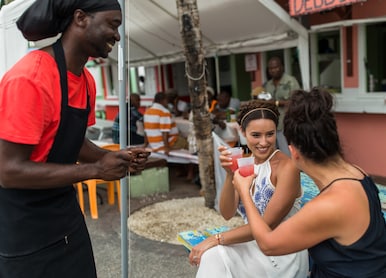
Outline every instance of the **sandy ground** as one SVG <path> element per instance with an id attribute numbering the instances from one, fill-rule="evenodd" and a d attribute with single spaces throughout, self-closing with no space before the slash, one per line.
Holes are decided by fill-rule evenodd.
<path id="1" fill-rule="evenodd" d="M 235 217 L 227 222 L 217 211 L 208 208 L 204 206 L 204 197 L 190 197 L 192 198 L 174 199 L 157 203 L 143 208 L 135 212 L 130 216 L 128 224 L 130 230 L 137 234 L 150 239 L 173 244 L 180 244 L 177 240 L 177 233 L 189 230 L 203 230 L 207 228 L 212 228 L 225 225 L 229 227 L 236 227 L 243 224 L 241 217 Z"/>

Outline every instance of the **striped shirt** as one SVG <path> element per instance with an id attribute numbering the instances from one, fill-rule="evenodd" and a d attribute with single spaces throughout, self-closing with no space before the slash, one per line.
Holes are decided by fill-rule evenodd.
<path id="1" fill-rule="evenodd" d="M 176 124 L 173 120 L 170 111 L 159 103 L 154 103 L 151 107 L 147 109 L 144 115 L 144 130 L 146 134 L 149 144 L 153 151 L 156 151 L 164 149 L 164 144 L 162 136 L 162 132 L 168 132 L 168 139 L 170 148 L 176 142 L 179 134 Z"/>

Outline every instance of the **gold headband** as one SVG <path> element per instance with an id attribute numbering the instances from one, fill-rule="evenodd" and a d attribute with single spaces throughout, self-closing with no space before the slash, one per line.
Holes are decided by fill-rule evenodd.
<path id="1" fill-rule="evenodd" d="M 240 122 L 241 127 L 242 126 L 244 121 L 245 120 L 247 116 L 256 111 L 266 110 L 267 111 L 271 112 L 276 118 L 277 119 L 278 117 L 276 113 L 272 110 L 268 108 L 257 108 L 253 109 L 247 112 L 242 118 Z"/>

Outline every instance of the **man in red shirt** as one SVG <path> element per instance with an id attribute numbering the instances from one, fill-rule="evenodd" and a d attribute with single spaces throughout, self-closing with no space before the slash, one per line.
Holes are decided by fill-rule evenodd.
<path id="1" fill-rule="evenodd" d="M 129 170 L 137 171 L 143 169 L 148 154 L 142 149 L 112 152 L 101 149 L 85 138 L 86 127 L 95 124 L 95 98 L 96 92 L 94 79 L 85 67 L 88 57 L 107 57 L 116 41 L 120 40 L 118 29 L 122 21 L 121 9 L 117 0 L 87 0 L 79 1 L 57 0 L 40 0 L 33 3 L 23 14 L 16 24 L 28 40 L 38 40 L 62 34 L 57 43 L 39 50 L 31 51 L 11 68 L 4 76 L 0 84 L 0 236 L 0 277 L 88 277 L 92 278 L 97 277 L 91 244 L 83 216 L 80 210 L 72 184 L 84 180 L 98 178 L 106 180 L 115 180 L 124 177 Z"/>

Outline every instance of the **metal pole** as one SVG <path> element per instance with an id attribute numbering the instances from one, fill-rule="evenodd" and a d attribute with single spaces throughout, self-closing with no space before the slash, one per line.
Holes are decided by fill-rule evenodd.
<path id="1" fill-rule="evenodd" d="M 126 103 L 127 80 L 126 65 L 127 56 L 126 54 L 125 9 L 125 0 L 119 0 L 122 11 L 122 23 L 119 28 L 119 32 L 121 39 L 118 45 L 118 70 L 119 92 L 119 116 L 120 120 L 119 124 L 120 134 L 120 145 L 121 149 L 127 147 L 127 143 L 128 111 L 128 103 Z M 126 177 L 120 180 L 121 206 L 120 205 L 121 211 L 121 268 L 122 278 L 128 278 L 128 252 L 127 217 L 127 198 L 128 178 Z"/>
<path id="2" fill-rule="evenodd" d="M 221 84 L 220 83 L 220 79 L 219 62 L 219 58 L 217 54 L 215 56 L 215 68 L 216 84 L 216 90 L 215 95 L 217 96 L 220 92 L 220 88 Z"/>

